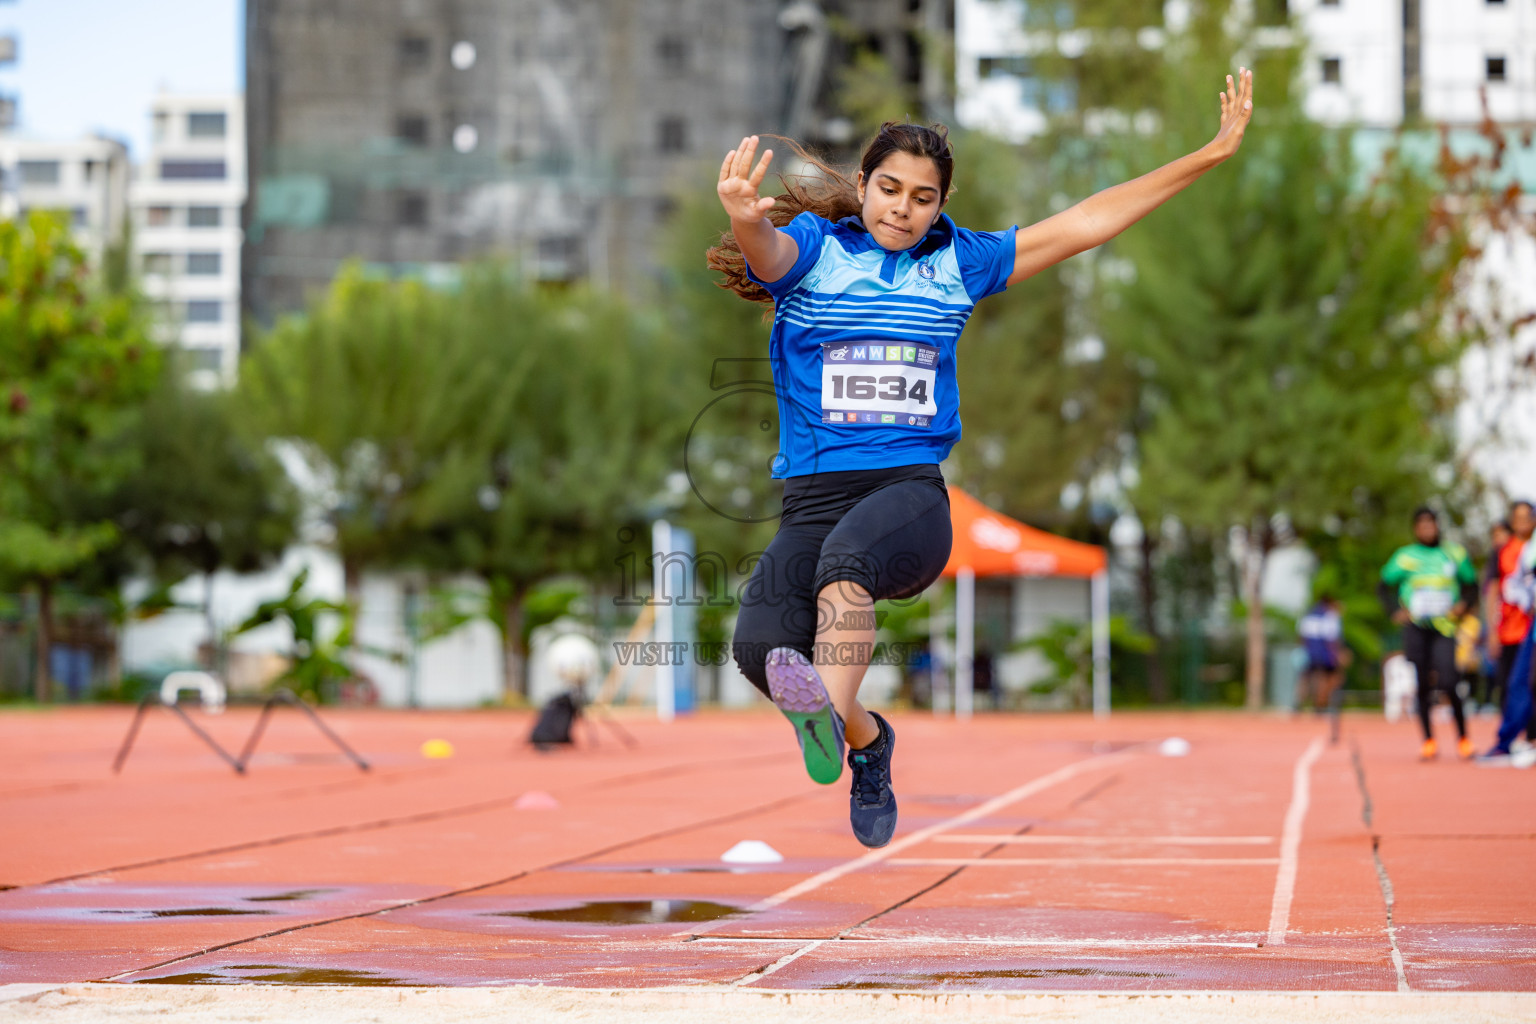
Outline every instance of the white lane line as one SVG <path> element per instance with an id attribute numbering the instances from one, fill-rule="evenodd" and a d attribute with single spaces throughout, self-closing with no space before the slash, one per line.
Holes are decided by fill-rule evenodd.
<path id="1" fill-rule="evenodd" d="M 1064 766 L 942 821 L 910 833 L 886 846 L 818 873 L 747 907 L 745 912 L 756 913 L 773 908 L 824 886 L 844 876 L 889 859 L 894 855 L 950 830 L 988 817 L 1006 807 L 1087 772 L 1119 764 L 1136 756 L 1134 751 L 1123 751 L 1112 754 L 1096 755 Z M 683 934 L 702 935 L 731 923 L 731 919 L 724 919 Z"/>
<path id="2" fill-rule="evenodd" d="M 813 951 L 829 940 L 817 939 L 807 944 L 782 957 L 758 971 L 754 971 L 730 983 L 730 987 L 740 987 L 750 984 L 776 972 L 801 957 Z"/>
<path id="3" fill-rule="evenodd" d="M 1318 736 L 1308 747 L 1296 763 L 1293 774 L 1293 792 L 1283 825 L 1280 854 L 1267 939 L 1267 945 L 1284 945 L 1294 895 L 1299 861 L 1299 849 L 1305 818 L 1310 804 L 1310 770 L 1325 748 L 1324 738 Z"/>
<path id="4" fill-rule="evenodd" d="M 1272 836 L 1083 836 L 1017 834 L 954 834 L 938 836 L 932 841 L 944 843 L 983 843 L 1028 845 L 1037 844 L 1131 845 L 1146 844 L 1202 846 L 1231 845 L 1268 845 L 1278 841 Z"/>
<path id="5" fill-rule="evenodd" d="M 910 858 L 892 859 L 891 864 L 897 865 L 966 866 L 996 867 L 1020 865 L 1050 866 L 1061 865 L 1074 867 L 1096 865 L 1127 866 L 1172 866 L 1275 865 L 1281 863 L 1280 858 L 1120 858 L 1098 857 L 1059 857 L 1055 858 Z"/>
<path id="6" fill-rule="evenodd" d="M 844 946 L 890 944 L 930 947 L 940 945 L 1064 949 L 1160 949 L 1213 948 L 1254 949 L 1254 940 L 1220 941 L 1200 938 L 1178 939 L 1095 939 L 1052 937 L 1046 938 L 1012 938 L 912 935 L 896 936 L 843 936 L 814 941 L 814 945 L 835 944 Z M 804 940 L 770 936 L 699 936 L 697 943 L 776 944 Z M 797 958 L 810 949 L 802 949 L 788 955 L 788 959 Z M 789 960 L 781 958 L 780 965 Z"/>

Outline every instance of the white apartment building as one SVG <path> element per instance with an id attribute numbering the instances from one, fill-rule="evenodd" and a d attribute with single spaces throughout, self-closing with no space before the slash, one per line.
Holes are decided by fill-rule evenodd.
<path id="1" fill-rule="evenodd" d="M 1413 0 L 1419 15 L 1417 46 L 1405 29 L 1404 0 L 1292 0 L 1291 6 L 1311 42 L 1305 73 L 1309 87 L 1306 107 L 1312 116 L 1330 123 L 1352 122 L 1370 126 L 1393 127 L 1402 121 L 1417 89 L 1420 114 L 1428 121 L 1463 126 L 1477 123 L 1482 113 L 1480 91 L 1486 90 L 1489 113 L 1499 122 L 1536 122 L 1536 0 Z M 1411 64 L 1416 50 L 1417 74 Z"/>
<path id="2" fill-rule="evenodd" d="M 246 195 L 244 104 L 240 94 L 196 95 L 161 94 L 152 104 L 153 142 L 147 158 L 140 165 L 130 191 L 137 268 L 144 293 L 160 306 L 165 339 L 189 352 L 194 383 L 207 387 L 232 383 L 237 372 L 240 340 L 240 297 L 241 211 Z"/>
<path id="3" fill-rule="evenodd" d="M 126 217 L 129 170 L 127 152 L 122 142 L 100 137 L 89 137 L 67 142 L 51 142 L 0 135 L 0 217 L 19 218 L 36 209 L 63 211 L 75 239 L 94 266 L 99 266 L 105 248 L 121 240 Z"/>
<path id="4" fill-rule="evenodd" d="M 1308 114 L 1326 123 L 1388 128 L 1399 125 L 1415 104 L 1425 120 L 1460 126 L 1474 125 L 1481 116 L 1480 91 L 1486 89 L 1490 113 L 1500 122 L 1536 123 L 1536 0 L 1287 0 L 1287 7 L 1309 42 L 1303 73 Z M 1071 109 L 1075 101 L 1068 88 L 1039 81 L 1030 74 L 1030 59 L 1047 47 L 1070 59 L 1088 47 L 1088 35 L 1063 24 L 1064 32 L 1023 32 L 1024 0 L 955 0 L 956 114 L 960 123 L 1020 141 L 1043 130 L 1049 114 Z M 1149 50 L 1162 46 L 1162 28 L 1143 28 L 1134 34 L 1135 44 Z M 1166 26 L 1175 27 L 1182 19 L 1185 0 L 1168 0 L 1164 6 Z M 1419 17 L 1416 36 L 1405 29 L 1406 11 Z"/>

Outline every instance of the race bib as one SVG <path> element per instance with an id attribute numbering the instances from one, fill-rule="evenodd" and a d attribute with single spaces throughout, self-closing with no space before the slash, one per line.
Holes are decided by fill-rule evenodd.
<path id="1" fill-rule="evenodd" d="M 939 348 L 918 343 L 871 344 L 857 343 L 826 343 L 822 345 L 822 418 L 825 423 L 929 428 L 937 412 L 935 393 Z"/>
<path id="2" fill-rule="evenodd" d="M 1444 616 L 1449 613 L 1454 602 L 1454 596 L 1451 591 L 1438 589 L 1416 589 L 1411 593 L 1409 601 L 1409 616 L 1416 621 L 1425 621 Z"/>
<path id="3" fill-rule="evenodd" d="M 1501 598 L 1504 603 L 1523 609 L 1530 609 L 1533 597 L 1532 577 L 1528 575 L 1522 570 L 1512 573 L 1504 579 L 1501 588 Z"/>

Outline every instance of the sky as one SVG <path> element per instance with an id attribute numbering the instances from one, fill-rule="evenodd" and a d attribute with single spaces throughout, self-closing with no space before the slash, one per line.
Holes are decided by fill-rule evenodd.
<path id="1" fill-rule="evenodd" d="M 135 161 L 145 158 L 150 137 L 149 103 L 159 89 L 177 92 L 237 92 L 243 89 L 243 0 L 0 0 L 0 32 L 18 36 L 18 61 L 0 69 L 0 92 L 19 98 L 19 134 L 31 138 L 66 140 L 97 132 L 125 140 Z"/>

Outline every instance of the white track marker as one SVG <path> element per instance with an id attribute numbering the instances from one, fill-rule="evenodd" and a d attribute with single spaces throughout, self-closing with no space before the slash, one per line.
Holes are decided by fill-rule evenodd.
<path id="1" fill-rule="evenodd" d="M 892 865 L 967 866 L 996 867 L 1017 866 L 1062 866 L 1085 867 L 1096 865 L 1118 866 L 1204 866 L 1258 865 L 1271 866 L 1281 863 L 1280 858 L 1122 858 L 1100 857 L 1060 857 L 1056 858 L 904 858 L 891 860 Z"/>
<path id="2" fill-rule="evenodd" d="M 942 821 L 913 832 L 885 846 L 811 876 L 746 908 L 746 913 L 756 913 L 773 908 L 824 886 L 844 876 L 886 860 L 898 853 L 929 840 L 941 833 L 988 817 L 1008 806 L 1087 772 L 1119 764 L 1138 755 L 1133 751 L 1122 751 L 1113 754 L 1097 755 L 1064 766 Z M 699 936 L 731 922 L 728 918 L 684 934 Z"/>
<path id="3" fill-rule="evenodd" d="M 1022 835 L 956 834 L 935 837 L 934 841 L 944 843 L 983 843 L 1031 845 L 1038 844 L 1131 845 L 1148 844 L 1192 846 L 1248 845 L 1268 845 L 1278 841 L 1272 836 L 1097 836 L 1037 835 L 1031 833 Z"/>
<path id="4" fill-rule="evenodd" d="M 1299 849 L 1304 822 L 1310 804 L 1310 769 L 1324 751 L 1326 741 L 1318 736 L 1308 747 L 1296 763 L 1293 774 L 1293 789 L 1291 801 L 1284 820 L 1279 861 L 1267 939 L 1268 946 L 1284 944 L 1289 924 L 1290 912 L 1295 890 L 1299 858 Z"/>

